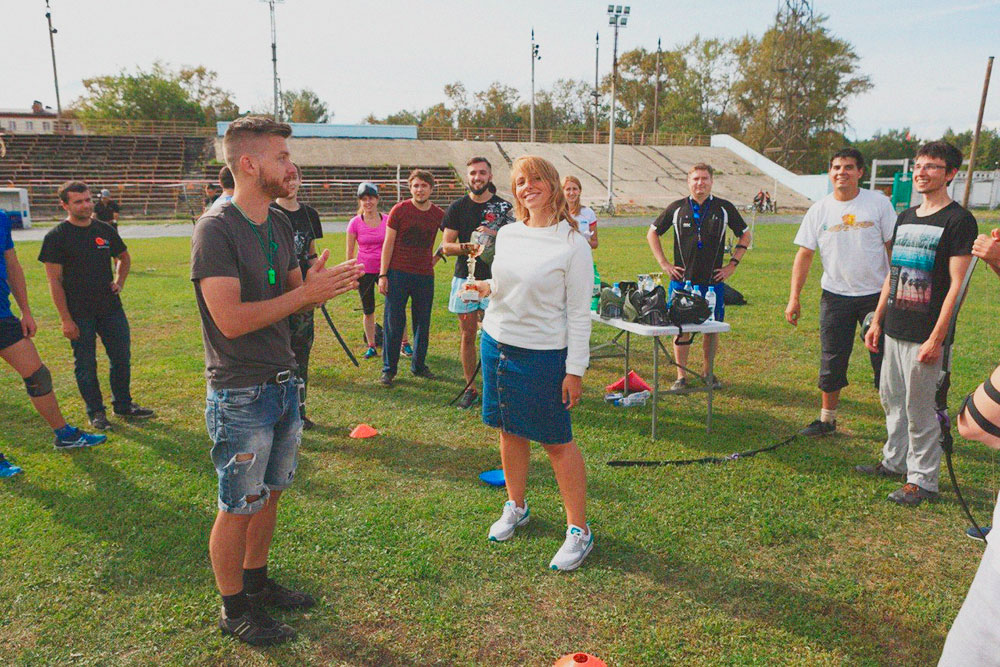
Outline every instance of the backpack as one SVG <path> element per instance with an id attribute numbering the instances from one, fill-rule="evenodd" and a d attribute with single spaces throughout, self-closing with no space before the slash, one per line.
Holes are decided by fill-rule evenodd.
<path id="1" fill-rule="evenodd" d="M 702 324 L 710 317 L 711 311 L 705 298 L 697 294 L 684 290 L 675 290 L 671 298 L 669 306 L 669 317 L 670 323 L 680 328 L 684 325 Z"/>

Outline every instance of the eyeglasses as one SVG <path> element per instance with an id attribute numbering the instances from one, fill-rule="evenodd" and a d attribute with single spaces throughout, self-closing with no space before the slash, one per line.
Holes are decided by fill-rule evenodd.
<path id="1" fill-rule="evenodd" d="M 915 164 L 912 168 L 913 172 L 924 171 L 935 171 L 944 170 L 947 168 L 945 165 L 935 164 L 928 164 Z"/>

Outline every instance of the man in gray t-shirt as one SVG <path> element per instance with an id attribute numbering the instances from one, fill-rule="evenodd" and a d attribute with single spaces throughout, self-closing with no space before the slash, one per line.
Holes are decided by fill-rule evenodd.
<path id="1" fill-rule="evenodd" d="M 295 255 L 291 225 L 285 216 L 270 209 L 271 201 L 289 194 L 289 183 L 296 174 L 286 143 L 291 127 L 264 117 L 245 117 L 231 123 L 222 143 L 237 186 L 232 200 L 198 221 L 192 238 L 191 275 L 200 312 L 208 381 L 206 425 L 213 442 L 212 456 L 219 482 L 218 511 L 210 539 L 210 554 L 216 583 L 223 599 L 220 630 L 252 645 L 271 645 L 293 638 L 294 630 L 266 614 L 266 607 L 303 608 L 314 605 L 312 596 L 283 587 L 267 576 L 268 553 L 275 525 L 278 497 L 293 481 L 302 426 L 299 410 L 299 387 L 287 320 L 290 314 L 315 307 L 355 287 L 364 269 L 353 260 L 326 269 L 329 252 L 325 250 L 303 278 Z"/>

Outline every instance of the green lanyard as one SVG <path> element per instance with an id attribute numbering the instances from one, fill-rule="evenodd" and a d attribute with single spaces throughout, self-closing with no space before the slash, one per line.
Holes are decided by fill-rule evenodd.
<path id="1" fill-rule="evenodd" d="M 274 268 L 274 262 L 275 254 L 279 246 L 274 240 L 273 235 L 273 228 L 269 211 L 267 220 L 268 232 L 268 241 L 266 245 L 256 226 L 235 202 L 233 204 L 246 220 L 257 239 L 268 263 L 267 279 L 269 285 L 275 285 L 276 281 L 276 272 Z"/>

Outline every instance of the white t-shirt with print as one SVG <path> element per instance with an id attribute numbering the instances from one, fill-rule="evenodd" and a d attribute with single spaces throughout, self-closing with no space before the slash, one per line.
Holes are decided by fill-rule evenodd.
<path id="1" fill-rule="evenodd" d="M 579 230 L 585 237 L 590 238 L 596 229 L 597 223 L 597 217 L 594 211 L 588 207 L 581 207 L 580 211 L 575 217 L 578 224 Z"/>
<path id="2" fill-rule="evenodd" d="M 889 198 L 877 191 L 862 189 L 853 200 L 839 202 L 831 193 L 812 205 L 804 217 L 794 241 L 796 245 L 812 250 L 818 249 L 823 265 L 821 285 L 824 290 L 843 296 L 862 296 L 880 292 L 889 269 L 889 263 L 884 244 L 891 240 L 897 216 Z"/>

